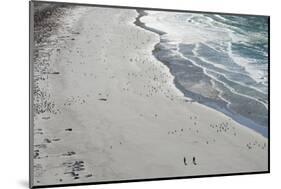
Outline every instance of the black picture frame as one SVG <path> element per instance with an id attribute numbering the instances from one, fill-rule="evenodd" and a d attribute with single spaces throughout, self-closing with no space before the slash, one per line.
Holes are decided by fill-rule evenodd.
<path id="1" fill-rule="evenodd" d="M 29 1 L 29 188 L 39 188 L 62 187 L 73 186 L 92 185 L 105 184 L 122 183 L 152 181 L 170 180 L 181 179 L 200 178 L 215 177 L 234 176 L 245 175 L 262 174 L 266 174 L 270 173 L 270 111 L 270 16 L 266 15 L 245 14 L 237 13 L 217 12 L 197 11 L 191 10 L 169 9 L 158 8 L 144 7 L 120 6 L 121 5 L 106 5 L 96 4 L 78 3 L 62 2 L 50 1 Z M 33 97 L 32 92 L 33 66 L 32 62 L 33 32 L 33 16 L 34 12 L 32 7 L 34 2 L 38 3 L 42 2 L 43 3 L 62 4 L 79 6 L 96 7 L 112 8 L 133 9 L 145 10 L 162 11 L 172 12 L 195 13 L 212 14 L 225 15 L 250 16 L 258 16 L 267 17 L 268 21 L 268 153 L 268 170 L 264 171 L 253 172 L 233 173 L 204 175 L 188 176 L 170 177 L 160 178 L 138 179 L 111 181 L 92 182 L 82 183 L 60 184 L 54 184 L 46 185 L 34 186 L 32 182 L 33 176 L 32 166 L 33 166 L 33 118 Z"/>

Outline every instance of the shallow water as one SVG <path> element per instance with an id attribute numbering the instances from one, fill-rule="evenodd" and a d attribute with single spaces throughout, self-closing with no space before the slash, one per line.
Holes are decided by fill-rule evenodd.
<path id="1" fill-rule="evenodd" d="M 169 67 L 170 71 L 175 77 L 175 84 L 184 94 L 203 104 L 216 109 L 226 114 L 242 124 L 247 126 L 267 137 L 268 119 L 268 22 L 267 17 L 255 16 L 239 16 L 168 12 L 146 11 L 147 14 L 139 19 L 147 27 L 166 32 L 160 36 L 160 43 L 156 45 L 153 53 L 158 59 Z"/>

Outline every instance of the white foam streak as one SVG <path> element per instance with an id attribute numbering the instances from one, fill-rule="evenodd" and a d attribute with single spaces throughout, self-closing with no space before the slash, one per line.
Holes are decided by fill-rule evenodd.
<path id="1" fill-rule="evenodd" d="M 240 56 L 236 55 L 232 52 L 232 45 L 230 41 L 228 44 L 228 48 L 227 52 L 230 58 L 238 65 L 244 68 L 247 73 L 248 73 L 250 77 L 258 83 L 263 83 L 264 85 L 264 78 L 266 77 L 266 73 L 261 70 L 263 69 L 259 69 L 261 68 L 257 66 L 256 61 L 257 60 L 248 58 L 247 59 Z M 265 64 L 264 66 L 266 66 Z"/>
<path id="2" fill-rule="evenodd" d="M 150 11 L 145 11 L 149 14 L 146 16 L 141 18 L 141 21 L 145 23 L 149 27 L 156 28 L 167 33 L 163 37 L 178 43 L 182 43 L 191 44 L 200 42 L 209 41 L 210 39 L 215 40 L 225 40 L 225 38 L 228 38 L 227 31 L 220 31 L 214 30 L 214 28 L 203 26 L 203 23 L 191 22 L 195 17 L 197 18 L 199 17 L 205 21 L 208 19 L 200 14 L 186 13 L 177 13 Z M 185 19 L 182 19 L 183 15 Z"/>
<path id="3" fill-rule="evenodd" d="M 177 52 L 180 57 L 181 55 L 181 58 L 185 59 L 191 62 L 196 66 L 201 68 L 203 71 L 203 73 L 209 77 L 217 82 L 221 83 L 223 85 L 227 88 L 233 93 L 239 96 L 242 96 L 246 98 L 251 99 L 260 103 L 267 109 L 268 109 L 268 105 L 265 103 L 255 98 L 238 92 L 233 88 L 227 84 L 219 80 L 213 76 L 211 74 L 207 73 L 207 69 L 204 67 L 198 64 L 194 61 L 186 57 L 181 53 L 178 51 L 179 49 L 177 51 Z M 198 43 L 197 45 L 196 43 L 197 47 L 195 47 L 193 51 L 196 51 L 194 50 L 198 49 Z M 227 100 L 226 102 L 228 102 Z"/>
<path id="4" fill-rule="evenodd" d="M 217 63 L 212 62 L 204 58 L 199 56 L 197 52 L 198 46 L 197 48 L 193 50 L 194 55 L 199 59 L 204 62 L 210 64 L 215 67 L 223 69 L 229 72 L 240 74 L 241 74 L 241 73 L 228 69 L 227 68 L 227 67 Z M 237 83 L 243 86 L 257 91 L 261 93 L 266 94 L 263 91 L 258 88 L 251 86 L 245 84 L 237 81 L 235 81 L 231 79 L 226 75 L 222 73 L 219 73 L 213 70 L 211 71 L 214 72 L 218 74 L 222 75 L 230 81 L 235 82 L 233 83 Z"/>

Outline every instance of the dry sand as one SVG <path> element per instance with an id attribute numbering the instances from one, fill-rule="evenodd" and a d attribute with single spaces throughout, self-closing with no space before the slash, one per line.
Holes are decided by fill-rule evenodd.
<path id="1" fill-rule="evenodd" d="M 65 40 L 56 44 L 56 49 L 51 48 L 48 61 L 47 73 L 44 80 L 40 80 L 37 84 L 41 90 L 47 92 L 45 96 L 52 104 L 49 109 L 35 114 L 34 121 L 34 185 L 58 184 L 124 180 L 215 174 L 267 171 L 268 167 L 268 149 L 267 138 L 237 123 L 230 118 L 219 112 L 184 97 L 181 92 L 174 87 L 173 78 L 169 73 L 168 68 L 154 58 L 152 52 L 154 45 L 159 42 L 159 36 L 134 25 L 137 14 L 136 10 L 128 10 L 97 8 L 72 9 L 61 19 L 62 23 L 72 20 L 72 24 L 66 25 L 70 33 L 57 31 L 53 38 Z M 66 31 L 65 27 L 60 30 Z"/>

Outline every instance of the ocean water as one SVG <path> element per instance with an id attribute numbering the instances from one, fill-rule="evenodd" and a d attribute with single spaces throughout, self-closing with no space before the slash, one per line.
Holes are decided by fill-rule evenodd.
<path id="1" fill-rule="evenodd" d="M 238 122 L 266 136 L 268 135 L 268 38 L 268 18 L 260 16 L 242 16 L 188 13 L 183 13 L 152 11 L 145 11 L 146 14 L 139 19 L 147 28 L 151 28 L 165 32 L 160 37 L 160 42 L 155 47 L 153 53 L 155 57 L 169 67 L 170 71 L 175 77 L 174 81 L 177 87 L 187 96 L 192 98 L 200 103 L 216 109 L 231 117 Z"/>

